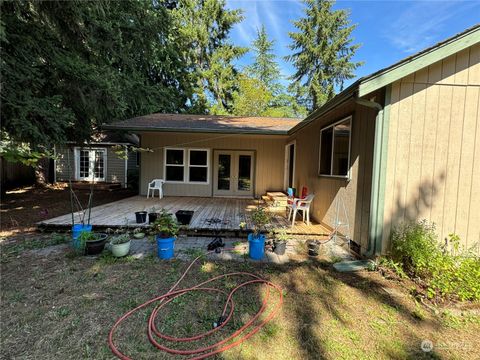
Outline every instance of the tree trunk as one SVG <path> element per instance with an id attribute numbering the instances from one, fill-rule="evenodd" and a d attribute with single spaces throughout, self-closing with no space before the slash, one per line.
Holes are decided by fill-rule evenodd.
<path id="1" fill-rule="evenodd" d="M 38 161 L 36 166 L 35 169 L 35 182 L 36 186 L 43 187 L 47 186 L 48 180 L 49 168 L 50 162 L 48 158 L 43 158 Z"/>

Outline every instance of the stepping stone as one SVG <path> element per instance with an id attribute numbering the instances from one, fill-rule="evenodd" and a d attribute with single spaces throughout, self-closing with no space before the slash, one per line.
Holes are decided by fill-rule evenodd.
<path id="1" fill-rule="evenodd" d="M 352 272 L 364 270 L 374 265 L 374 262 L 370 260 L 357 260 L 353 261 L 344 261 L 336 263 L 332 266 L 334 267 L 336 271 L 343 272 Z"/>

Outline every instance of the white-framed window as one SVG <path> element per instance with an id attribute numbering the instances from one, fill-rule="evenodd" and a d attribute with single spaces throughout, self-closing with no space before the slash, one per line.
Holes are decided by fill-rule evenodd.
<path id="1" fill-rule="evenodd" d="M 185 150 L 176 148 L 166 148 L 165 151 L 165 180 L 171 182 L 185 182 Z"/>
<path id="2" fill-rule="evenodd" d="M 166 182 L 177 183 L 209 184 L 210 170 L 210 149 L 184 148 L 166 148 L 164 154 L 164 172 Z"/>
<path id="3" fill-rule="evenodd" d="M 75 156 L 76 180 L 93 181 L 105 181 L 106 175 L 106 149 L 102 148 L 74 148 Z"/>
<path id="4" fill-rule="evenodd" d="M 194 183 L 209 183 L 209 153 L 208 149 L 188 149 L 188 181 Z"/>
<path id="5" fill-rule="evenodd" d="M 343 119 L 321 129 L 320 133 L 319 174 L 321 176 L 327 176 L 349 178 L 350 172 L 351 131 L 352 127 L 352 116 Z"/>

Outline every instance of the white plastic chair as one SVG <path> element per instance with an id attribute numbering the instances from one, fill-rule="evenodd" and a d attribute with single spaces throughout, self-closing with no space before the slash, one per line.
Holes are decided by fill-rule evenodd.
<path id="1" fill-rule="evenodd" d="M 147 198 L 149 198 L 150 194 L 150 190 L 152 190 L 152 199 L 154 196 L 155 190 L 158 190 L 159 192 L 159 198 L 162 199 L 163 197 L 163 184 L 166 182 L 162 179 L 153 179 L 148 185 Z"/>
<path id="2" fill-rule="evenodd" d="M 292 220 L 292 224 L 291 226 L 293 227 L 295 223 L 295 219 L 298 211 L 302 211 L 303 219 L 304 222 L 307 221 L 307 225 L 310 225 L 310 218 L 309 211 L 311 203 L 313 200 L 315 196 L 314 194 L 309 194 L 303 199 L 295 198 L 293 202 L 294 203 L 289 206 L 289 211 L 288 220 L 290 220 L 290 218 L 293 214 Z"/>

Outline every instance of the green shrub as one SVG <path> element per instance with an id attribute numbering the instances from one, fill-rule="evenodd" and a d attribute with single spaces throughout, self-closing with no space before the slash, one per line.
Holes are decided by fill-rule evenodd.
<path id="1" fill-rule="evenodd" d="M 164 237 L 174 237 L 178 234 L 179 230 L 179 226 L 174 216 L 164 209 L 162 209 L 159 214 L 156 221 L 151 225 L 151 230 L 154 234 L 158 234 Z"/>
<path id="2" fill-rule="evenodd" d="M 435 232 L 434 225 L 423 221 L 413 223 L 407 223 L 400 226 L 392 232 L 392 242 L 391 257 L 392 261 L 402 266 L 404 271 L 411 277 L 419 277 L 425 282 L 427 289 L 427 294 L 430 298 L 439 297 L 455 297 L 461 300 L 480 300 L 480 258 L 474 256 L 471 252 L 467 251 L 460 246 L 460 238 L 452 233 L 442 246 Z"/>

